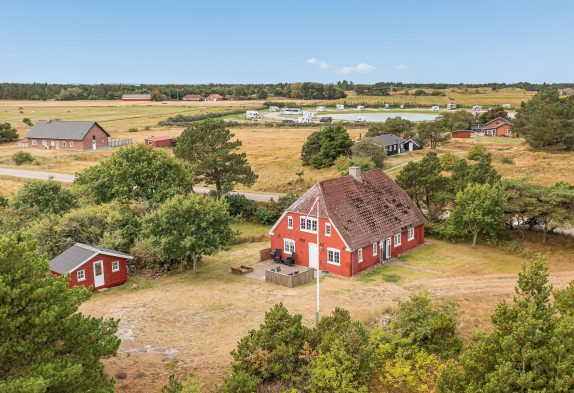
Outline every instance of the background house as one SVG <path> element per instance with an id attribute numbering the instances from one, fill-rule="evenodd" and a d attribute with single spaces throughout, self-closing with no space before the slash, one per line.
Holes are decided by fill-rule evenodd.
<path id="1" fill-rule="evenodd" d="M 422 141 L 418 139 L 414 138 L 408 138 L 403 144 L 404 148 L 406 151 L 410 151 L 419 150 L 423 149 L 424 145 Z"/>
<path id="2" fill-rule="evenodd" d="M 43 149 L 55 149 L 83 151 L 86 150 L 94 150 L 108 147 L 110 135 L 96 122 L 92 121 L 71 121 L 49 120 L 39 120 L 28 132 L 25 136 L 27 140 L 27 147 Z"/>
<path id="3" fill-rule="evenodd" d="M 184 101 L 202 101 L 206 99 L 202 96 L 197 94 L 189 94 L 182 97 L 183 102 Z"/>
<path id="4" fill-rule="evenodd" d="M 512 122 L 502 117 L 498 117 L 481 126 L 481 130 L 482 130 L 485 136 L 505 137 L 509 137 L 513 136 L 511 125 L 512 127 Z"/>
<path id="5" fill-rule="evenodd" d="M 371 138 L 374 142 L 384 147 L 386 151 L 387 156 L 390 156 L 403 153 L 405 150 L 404 142 L 405 144 L 406 140 L 400 137 L 393 134 L 384 134 Z"/>
<path id="6" fill-rule="evenodd" d="M 122 97 L 122 101 L 151 101 L 151 94 L 123 94 Z"/>
<path id="7" fill-rule="evenodd" d="M 127 261 L 133 259 L 131 255 L 108 249 L 77 243 L 52 259 L 49 263 L 51 272 L 55 275 L 70 275 L 69 287 L 78 286 L 93 287 L 94 290 L 120 285 L 126 282 L 128 278 Z"/>
<path id="8" fill-rule="evenodd" d="M 224 97 L 222 95 L 218 94 L 209 94 L 205 99 L 205 101 L 219 101 L 224 100 Z"/>
<path id="9" fill-rule="evenodd" d="M 420 211 L 406 193 L 382 171 L 371 171 L 363 174 L 357 166 L 350 169 L 351 175 L 320 182 L 310 189 L 286 210 L 270 231 L 270 243 L 273 250 L 280 249 L 282 259 L 295 255 L 295 264 L 328 271 L 337 275 L 350 277 L 370 267 L 401 254 L 424 242 L 424 218 Z M 317 222 L 317 196 L 320 216 Z M 317 234 L 318 230 L 321 244 L 317 245 Z"/>

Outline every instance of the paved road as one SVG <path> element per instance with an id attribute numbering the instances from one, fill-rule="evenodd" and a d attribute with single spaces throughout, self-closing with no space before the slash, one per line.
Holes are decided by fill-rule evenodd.
<path id="1" fill-rule="evenodd" d="M 0 176 L 9 176 L 29 179 L 46 180 L 52 178 L 55 180 L 66 183 L 72 183 L 75 179 L 75 175 L 58 173 L 9 168 L 0 168 Z M 235 193 L 243 195 L 249 200 L 261 202 L 267 202 L 271 200 L 277 200 L 280 196 L 280 195 L 264 193 L 246 192 L 242 192 L 236 191 Z M 194 187 L 194 192 L 201 194 L 208 194 L 212 189 L 205 187 Z"/>

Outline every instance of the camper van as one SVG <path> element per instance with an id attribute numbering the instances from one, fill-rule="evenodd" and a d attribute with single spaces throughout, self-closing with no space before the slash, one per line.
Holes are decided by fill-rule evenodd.
<path id="1" fill-rule="evenodd" d="M 365 108 L 366 107 L 362 105 L 358 105 L 356 109 L 359 110 L 364 110 Z"/>
<path id="2" fill-rule="evenodd" d="M 315 112 L 309 111 L 304 111 L 303 114 L 304 117 L 308 117 L 308 118 L 312 119 L 316 116 Z"/>
<path id="3" fill-rule="evenodd" d="M 357 116 L 356 120 L 354 121 L 357 123 L 362 123 L 366 122 L 366 120 L 364 116 Z"/>
<path id="4" fill-rule="evenodd" d="M 260 119 L 261 117 L 257 110 L 249 110 L 247 112 L 246 110 L 245 117 L 248 119 Z"/>
<path id="5" fill-rule="evenodd" d="M 280 109 L 276 106 L 269 106 L 269 110 L 272 112 L 276 112 Z"/>
<path id="6" fill-rule="evenodd" d="M 302 113 L 301 109 L 299 108 L 284 108 L 283 107 L 282 112 L 284 115 L 301 115 Z"/>
<path id="7" fill-rule="evenodd" d="M 325 106 L 317 106 L 316 109 L 317 112 L 325 112 L 327 110 Z"/>
<path id="8" fill-rule="evenodd" d="M 435 105 L 431 107 L 431 110 L 434 111 L 439 111 L 440 109 L 441 108 L 437 105 Z"/>
<path id="9" fill-rule="evenodd" d="M 453 110 L 457 108 L 457 104 L 455 103 L 448 103 L 446 107 L 447 110 Z"/>
<path id="10" fill-rule="evenodd" d="M 342 104 L 336 104 L 336 110 L 341 111 L 345 109 L 345 106 Z"/>
<path id="11" fill-rule="evenodd" d="M 472 107 L 472 111 L 480 111 L 482 110 L 482 106 L 476 105 Z"/>
<path id="12" fill-rule="evenodd" d="M 512 105 L 510 104 L 502 104 L 502 108 L 507 109 L 511 109 L 512 107 Z"/>
<path id="13" fill-rule="evenodd" d="M 385 109 L 389 109 L 390 105 L 391 104 L 385 103 L 384 106 Z"/>
<path id="14" fill-rule="evenodd" d="M 304 116 L 297 119 L 298 124 L 299 123 L 309 123 L 311 122 L 311 118 Z"/>
<path id="15" fill-rule="evenodd" d="M 400 109 L 404 109 L 404 104 L 401 104 L 400 107 Z"/>

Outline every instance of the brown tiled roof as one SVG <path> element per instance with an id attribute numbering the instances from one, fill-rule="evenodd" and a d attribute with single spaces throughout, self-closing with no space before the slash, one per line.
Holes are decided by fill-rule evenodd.
<path id="1" fill-rule="evenodd" d="M 307 214 L 317 196 L 320 195 L 320 215 L 331 220 L 351 250 L 356 250 L 405 230 L 410 227 L 414 227 L 424 223 L 423 215 L 403 189 L 381 171 L 376 170 L 364 173 L 360 182 L 350 175 L 320 182 L 310 189 L 292 205 L 286 210 L 302 214 Z M 315 207 L 310 215 L 316 215 Z"/>

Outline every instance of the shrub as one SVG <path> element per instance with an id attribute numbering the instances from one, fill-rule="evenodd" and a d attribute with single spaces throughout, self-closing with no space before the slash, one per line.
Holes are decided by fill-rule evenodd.
<path id="1" fill-rule="evenodd" d="M 11 124 L 6 122 L 7 123 L 0 123 L 0 143 L 9 142 L 17 140 L 19 136 L 16 129 L 11 126 Z"/>
<path id="2" fill-rule="evenodd" d="M 261 382 L 261 378 L 250 374 L 244 371 L 236 371 L 227 378 L 225 379 L 223 391 L 225 393 L 252 393 L 256 391 L 258 386 Z"/>
<path id="3" fill-rule="evenodd" d="M 477 161 L 486 156 L 490 154 L 488 152 L 487 150 L 483 145 L 479 144 L 474 144 L 469 150 L 467 154 L 467 159 Z"/>
<path id="4" fill-rule="evenodd" d="M 374 165 L 372 161 L 368 158 L 360 158 L 352 157 L 352 158 L 345 156 L 341 156 L 335 160 L 335 167 L 343 177 L 349 174 L 349 168 L 353 166 L 359 166 L 363 172 L 373 169 Z"/>
<path id="5" fill-rule="evenodd" d="M 34 157 L 28 152 L 27 152 L 20 150 L 12 155 L 12 161 L 17 165 L 21 165 L 26 163 L 30 163 L 34 162 Z"/>
<path id="6" fill-rule="evenodd" d="M 134 257 L 132 261 L 133 265 L 139 270 L 159 270 L 163 263 L 162 255 L 158 249 L 154 247 L 150 239 L 138 239 L 130 249 L 130 254 Z"/>
<path id="7" fill-rule="evenodd" d="M 267 225 L 273 224 L 277 219 L 278 217 L 276 213 L 267 207 L 263 206 L 259 206 L 255 212 L 254 217 L 256 221 L 262 224 Z"/>
<path id="8" fill-rule="evenodd" d="M 138 128 L 129 128 L 128 131 L 129 132 L 131 133 L 139 131 L 138 130 Z"/>
<path id="9" fill-rule="evenodd" d="M 456 165 L 461 159 L 462 158 L 458 157 L 455 153 L 449 152 L 439 157 L 441 168 L 442 170 L 449 171 L 453 170 Z"/>
<path id="10" fill-rule="evenodd" d="M 29 126 L 33 126 L 33 124 L 30 118 L 23 118 L 22 122 L 27 125 Z"/>
<path id="11" fill-rule="evenodd" d="M 469 236 L 454 229 L 449 220 L 439 221 L 430 221 L 430 220 L 425 223 L 425 234 L 434 238 L 443 240 L 447 240 L 451 242 L 461 242 L 468 239 Z"/>
<path id="12" fill-rule="evenodd" d="M 516 162 L 510 157 L 506 156 L 502 156 L 500 159 L 500 162 L 504 164 L 513 164 Z"/>
<path id="13" fill-rule="evenodd" d="M 225 196 L 226 202 L 227 200 L 229 214 L 233 216 L 238 216 L 246 218 L 250 218 L 253 213 L 254 203 L 241 194 L 228 194 Z"/>

